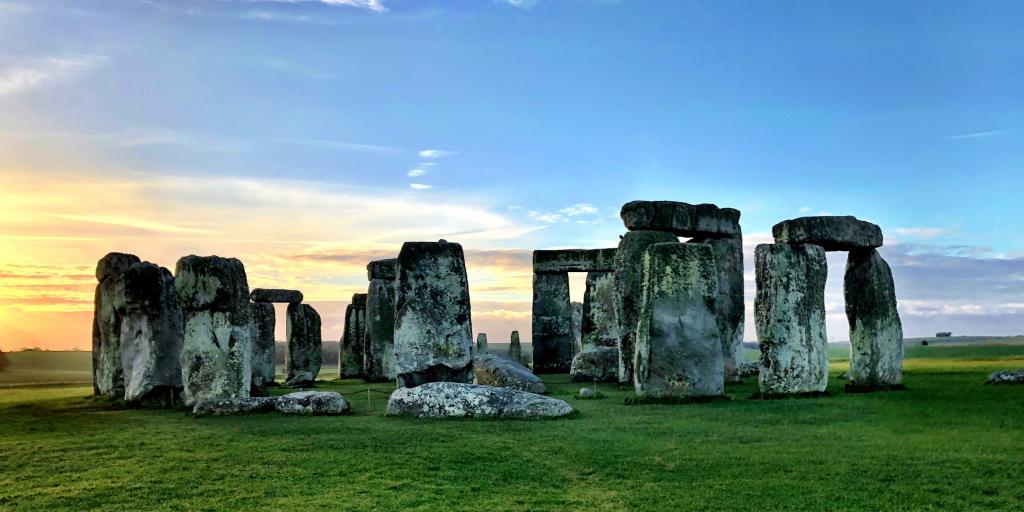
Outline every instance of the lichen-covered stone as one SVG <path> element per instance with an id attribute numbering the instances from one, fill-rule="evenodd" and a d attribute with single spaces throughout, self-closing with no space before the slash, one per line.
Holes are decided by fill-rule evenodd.
<path id="1" fill-rule="evenodd" d="M 581 399 L 591 399 L 596 398 L 596 393 L 594 389 L 589 387 L 582 387 L 578 392 L 578 397 Z"/>
<path id="2" fill-rule="evenodd" d="M 394 278 L 375 278 L 370 280 L 366 301 L 363 353 L 364 357 L 363 370 L 363 378 L 368 382 L 394 381 L 396 379 L 394 338 L 395 312 L 394 304 L 395 294 Z M 375 271 L 371 268 L 370 275 L 376 275 Z M 394 262 L 398 260 L 384 260 Z"/>
<path id="3" fill-rule="evenodd" d="M 716 300 L 716 315 L 721 335 L 724 368 L 727 381 L 737 379 L 736 370 L 737 358 L 743 339 L 745 318 L 743 248 L 741 232 L 737 227 L 737 235 L 720 238 L 693 238 L 689 243 L 700 243 L 710 247 L 714 256 L 717 279 L 718 294 Z"/>
<path id="4" fill-rule="evenodd" d="M 755 248 L 756 293 L 755 308 L 755 322 L 761 353 L 759 379 L 760 392 L 767 395 L 823 392 L 826 388 L 828 376 L 828 360 L 825 321 L 824 292 L 827 270 L 825 250 L 815 245 L 763 244 Z"/>
<path id="5" fill-rule="evenodd" d="M 851 354 L 850 365 L 850 380 L 852 385 L 861 389 L 878 387 L 883 388 L 901 385 L 903 358 L 904 354 L 902 325 L 898 314 L 894 283 L 890 267 L 876 249 L 862 249 L 849 252 L 844 281 L 844 291 L 847 317 L 850 327 Z"/>
<path id="6" fill-rule="evenodd" d="M 231 398 L 215 399 L 196 403 L 192 412 L 194 416 L 215 416 L 236 415 L 240 414 L 273 412 L 276 407 L 276 399 L 272 397 L 244 397 L 242 398 Z"/>
<path id="7" fill-rule="evenodd" d="M 124 382 L 124 398 L 127 402 L 164 406 L 173 406 L 181 392 L 182 386 L 181 355 L 184 339 L 183 316 L 177 302 L 174 278 L 169 270 L 149 262 L 134 263 L 120 277 L 119 281 L 123 302 L 121 311 L 120 348 Z"/>
<path id="8" fill-rule="evenodd" d="M 396 294 L 395 345 L 397 378 L 400 386 L 408 387 L 436 381 L 471 382 L 473 378 L 471 306 L 464 254 L 460 244 L 443 241 L 435 242 L 406 242 L 400 251 Z"/>
<path id="9" fill-rule="evenodd" d="M 666 231 L 680 237 L 725 236 L 738 236 L 740 211 L 730 208 L 721 208 L 712 204 L 691 204 L 673 201 L 631 201 L 622 207 L 620 215 L 627 229 L 632 230 L 643 230 Z"/>
<path id="10" fill-rule="evenodd" d="M 985 382 L 985 384 L 992 385 L 1017 384 L 1024 384 L 1024 369 L 1018 369 L 1016 370 L 1005 370 L 992 373 Z"/>
<path id="11" fill-rule="evenodd" d="M 737 365 L 737 370 L 736 375 L 741 378 L 752 377 L 757 377 L 760 372 L 760 367 L 759 363 L 755 362 L 743 362 Z"/>
<path id="12" fill-rule="evenodd" d="M 251 395 L 265 396 L 267 387 L 273 385 L 276 371 L 275 356 L 276 347 L 275 338 L 276 313 L 273 304 L 266 302 L 256 302 L 251 304 L 253 321 L 252 354 L 252 383 L 250 391 Z"/>
<path id="13" fill-rule="evenodd" d="M 276 398 L 276 410 L 285 414 L 327 416 L 351 414 L 351 408 L 349 403 L 343 396 L 336 392 L 318 391 L 304 391 L 287 394 Z"/>
<path id="14" fill-rule="evenodd" d="M 95 290 L 92 341 L 93 388 L 94 394 L 117 398 L 124 397 L 124 380 L 120 346 L 122 315 L 120 311 L 123 307 L 124 301 L 121 277 L 126 270 L 133 265 L 142 262 L 137 256 L 120 253 L 109 253 L 98 261 L 96 271 L 98 283 Z"/>
<path id="15" fill-rule="evenodd" d="M 553 250 L 534 250 L 533 255 L 533 272 L 554 273 L 603 271 L 614 271 L 615 247 L 605 249 L 575 249 Z"/>
<path id="16" fill-rule="evenodd" d="M 250 299 L 254 302 L 281 303 L 301 303 L 303 299 L 302 291 L 281 289 L 265 289 L 257 288 L 252 290 Z"/>
<path id="17" fill-rule="evenodd" d="M 576 354 L 573 359 L 570 372 L 572 382 L 618 382 L 619 352 L 618 347 L 595 347 L 589 350 Z"/>
<path id="18" fill-rule="evenodd" d="M 541 394 L 546 393 L 546 388 L 542 380 L 521 364 L 508 358 L 493 354 L 484 354 L 476 356 L 474 363 L 475 384 L 499 387 L 506 387 Z"/>
<path id="19" fill-rule="evenodd" d="M 710 247 L 703 244 L 682 244 L 677 242 L 651 245 L 645 253 L 643 267 L 643 296 L 636 337 L 634 382 L 636 395 L 643 398 L 688 397 L 705 397 L 722 395 L 724 388 L 724 369 L 721 338 L 715 308 L 718 294 L 715 261 Z"/>
<path id="20" fill-rule="evenodd" d="M 175 285 L 179 304 L 184 314 L 185 335 L 181 359 L 185 406 L 222 398 L 249 397 L 251 384 L 251 314 L 248 285 L 243 264 L 239 260 L 217 257 L 186 256 L 176 262 Z"/>
<path id="21" fill-rule="evenodd" d="M 108 277 L 122 275 L 131 265 L 142 262 L 140 258 L 131 254 L 112 252 L 107 254 L 98 261 L 95 274 L 98 282 L 102 282 Z"/>
<path id="22" fill-rule="evenodd" d="M 514 360 L 524 364 L 521 345 L 520 335 L 518 331 L 512 331 L 510 338 L 510 346 L 508 352 L 509 357 Z"/>
<path id="23" fill-rule="evenodd" d="M 621 238 L 616 256 L 616 267 L 614 275 L 614 305 L 619 324 L 619 362 L 618 377 L 620 382 L 633 384 L 633 372 L 635 339 L 641 303 L 642 287 L 642 266 L 644 253 L 652 244 L 678 242 L 678 238 L 672 233 L 661 231 L 638 230 L 628 232 Z"/>
<path id="24" fill-rule="evenodd" d="M 398 258 L 391 258 L 389 259 L 371 261 L 367 266 L 368 280 L 372 281 L 377 279 L 389 281 L 393 281 L 397 278 L 398 262 Z"/>
<path id="25" fill-rule="evenodd" d="M 339 347 L 339 377 L 344 379 L 362 377 L 364 373 L 364 351 L 366 320 L 366 302 L 367 294 L 354 294 L 349 305 L 346 307 L 344 328 Z"/>
<path id="26" fill-rule="evenodd" d="M 288 387 L 307 387 L 313 385 L 319 373 L 322 363 L 322 348 L 321 317 L 312 306 L 305 304 L 297 304 L 293 303 L 288 305 L 287 314 L 287 349 L 285 361 L 286 380 L 284 385 Z"/>
<path id="27" fill-rule="evenodd" d="M 564 273 L 533 273 L 532 335 L 533 368 L 536 373 L 563 373 L 569 370 L 573 354 L 572 307 L 570 301 L 568 276 Z"/>
<path id="28" fill-rule="evenodd" d="M 547 397 L 538 394 L 506 388 L 448 382 L 433 382 L 410 388 L 402 388 L 393 392 L 388 402 L 387 411 L 388 416 L 408 416 L 420 418 L 439 418 L 462 417 L 485 418 L 529 418 L 560 417 L 572 413 L 572 407 L 565 401 Z"/>
<path id="29" fill-rule="evenodd" d="M 581 334 L 581 350 L 585 352 L 598 347 L 617 347 L 619 338 L 618 319 L 615 310 L 614 272 L 591 272 L 587 274 L 585 295 L 583 304 Z"/>
<path id="30" fill-rule="evenodd" d="M 583 309 L 583 303 L 577 302 L 571 302 L 571 318 L 572 340 L 573 340 L 572 347 L 573 355 L 581 351 L 582 339 Z"/>
<path id="31" fill-rule="evenodd" d="M 883 246 L 883 237 L 880 227 L 872 223 L 860 220 L 852 216 L 815 216 L 794 219 L 781 222 L 775 225 L 772 230 L 775 241 L 780 243 L 801 244 L 812 244 L 820 246 L 827 251 L 848 251 L 856 249 L 869 249 Z"/>

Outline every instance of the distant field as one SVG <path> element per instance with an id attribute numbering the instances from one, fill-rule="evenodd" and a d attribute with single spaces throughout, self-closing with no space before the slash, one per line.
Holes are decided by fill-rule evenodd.
<path id="1" fill-rule="evenodd" d="M 11 364 L 5 369 L 0 371 L 0 387 L 8 387 L 18 385 L 45 384 L 76 384 L 92 382 L 91 364 L 91 353 L 80 351 L 61 352 L 55 351 L 42 351 L 31 350 L 6 353 Z"/>

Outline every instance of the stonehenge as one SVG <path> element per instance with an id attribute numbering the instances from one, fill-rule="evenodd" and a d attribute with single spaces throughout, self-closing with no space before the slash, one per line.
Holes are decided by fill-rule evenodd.
<path id="1" fill-rule="evenodd" d="M 512 331 L 510 335 L 510 344 L 508 352 L 509 357 L 516 361 L 524 364 L 523 359 L 520 336 L 519 331 Z"/>
<path id="2" fill-rule="evenodd" d="M 535 418 L 564 416 L 572 412 L 572 407 L 565 401 L 507 387 L 497 387 L 451 382 L 430 382 L 418 386 L 398 389 L 390 396 L 387 407 L 387 416 L 407 416 L 420 418 L 471 417 L 480 418 Z"/>
<path id="3" fill-rule="evenodd" d="M 321 317 L 313 307 L 307 304 L 291 303 L 287 309 L 287 348 L 285 362 L 286 381 L 284 385 L 288 387 L 308 387 L 313 385 L 320 370 L 322 362 L 322 350 Z"/>
<path id="4" fill-rule="evenodd" d="M 476 353 L 480 355 L 487 353 L 487 333 L 479 333 L 477 337 L 476 348 Z"/>
<path id="5" fill-rule="evenodd" d="M 546 393 L 546 388 L 542 380 L 520 363 L 496 354 L 483 354 L 476 357 L 474 361 L 475 383 L 482 385 L 511 388 L 541 394 Z"/>
<path id="6" fill-rule="evenodd" d="M 276 366 L 275 362 L 276 342 L 274 336 L 276 325 L 276 314 L 273 303 L 288 303 L 286 322 L 288 337 L 286 357 L 286 383 L 291 377 L 292 373 L 287 370 L 287 360 L 303 360 L 308 364 L 313 362 L 306 355 L 291 354 L 292 344 L 290 338 L 293 310 L 306 312 L 304 308 L 292 308 L 303 302 L 303 294 L 298 290 L 256 288 L 250 292 L 253 325 L 252 350 L 252 384 L 250 390 L 250 396 L 267 396 L 267 388 L 275 384 Z M 316 355 L 316 372 L 320 371 L 320 356 Z M 311 385 L 315 377 L 315 372 L 313 378 L 299 383 Z M 305 345 L 301 341 L 296 347 Z"/>
<path id="7" fill-rule="evenodd" d="M 394 335 L 395 311 L 394 305 L 396 280 L 398 259 L 388 259 L 370 262 L 367 266 L 369 284 L 366 299 L 365 324 L 363 350 L 363 377 L 366 382 L 394 381 L 397 377 L 395 370 Z"/>
<path id="8" fill-rule="evenodd" d="M 618 382 L 619 354 L 619 347 L 597 347 L 578 353 L 573 359 L 570 371 L 570 379 L 574 382 Z"/>
<path id="9" fill-rule="evenodd" d="M 581 333 L 581 351 L 585 352 L 598 347 L 618 347 L 619 328 L 614 301 L 614 273 L 607 271 L 587 272 L 586 285 L 583 305 Z"/>
<path id="10" fill-rule="evenodd" d="M 344 328 L 339 348 L 338 378 L 356 378 L 364 376 L 364 353 L 365 322 L 367 294 L 358 293 L 353 295 L 350 304 L 346 307 L 345 315 Z"/>
<path id="11" fill-rule="evenodd" d="M 295 290 L 277 289 L 265 289 L 257 288 L 252 290 L 251 295 L 251 301 L 259 303 L 299 303 L 303 302 L 303 294 L 299 291 Z"/>
<path id="12" fill-rule="evenodd" d="M 117 398 L 124 397 L 124 372 L 121 364 L 120 341 L 122 315 L 119 311 L 122 301 L 120 292 L 122 275 L 130 266 L 142 262 L 137 256 L 119 253 L 109 253 L 98 261 L 96 270 L 97 284 L 94 300 L 94 313 L 92 339 L 93 386 L 94 394 Z"/>
<path id="13" fill-rule="evenodd" d="M 850 364 L 850 388 L 879 388 L 896 387 L 902 384 L 903 335 L 901 322 L 896 308 L 897 304 L 891 269 L 875 248 L 850 250 L 844 277 L 844 293 L 846 312 L 850 330 L 851 353 Z"/>

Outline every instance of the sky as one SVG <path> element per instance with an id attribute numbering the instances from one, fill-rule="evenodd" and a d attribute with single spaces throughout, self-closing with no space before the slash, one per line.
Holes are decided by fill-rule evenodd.
<path id="1" fill-rule="evenodd" d="M 353 293 L 366 292 L 366 262 L 397 255 L 403 241 L 445 239 L 463 244 L 467 259 L 475 329 L 499 344 L 516 328 L 529 340 L 532 249 L 614 247 L 624 229 L 618 214 L 621 204 L 638 198 L 714 204 L 741 209 L 746 257 L 747 340 L 754 340 L 752 251 L 780 220 L 808 215 L 847 214 L 879 224 L 886 235 L 882 253 L 892 266 L 905 334 L 1024 334 L 1024 48 L 1024 4 L 1017 2 L 632 1 L 628 0 L 110 0 L 105 2 L 0 0 L 0 348 L 89 348 L 96 261 L 109 251 L 130 252 L 171 269 L 184 254 L 233 256 L 244 261 L 250 286 L 298 288 L 322 315 L 324 339 L 340 339 L 345 306 Z M 826 299 L 830 342 L 848 339 L 842 296 L 843 253 L 833 253 Z M 573 298 L 582 299 L 582 275 L 572 280 Z"/>

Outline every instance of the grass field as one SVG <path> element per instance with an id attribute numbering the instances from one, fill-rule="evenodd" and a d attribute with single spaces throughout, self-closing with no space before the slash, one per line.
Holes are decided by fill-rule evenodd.
<path id="1" fill-rule="evenodd" d="M 195 419 L 182 412 L 120 409 L 90 395 L 91 387 L 0 388 L 0 510 L 402 510 L 1020 510 L 1024 503 L 1024 386 L 983 387 L 988 372 L 1024 366 L 1024 346 L 911 347 L 905 367 L 906 392 L 845 395 L 838 377 L 848 363 L 833 361 L 830 398 L 754 401 L 755 381 L 727 388 L 734 401 L 697 405 L 622 405 L 627 392 L 603 385 L 604 400 L 575 400 L 576 386 L 564 376 L 548 376 L 550 395 L 570 401 L 578 412 L 567 419 L 542 421 L 415 420 L 383 417 L 385 395 L 373 394 L 368 405 L 364 385 L 354 381 L 326 381 L 320 388 L 351 393 L 355 416 L 300 418 L 275 414 Z"/>

